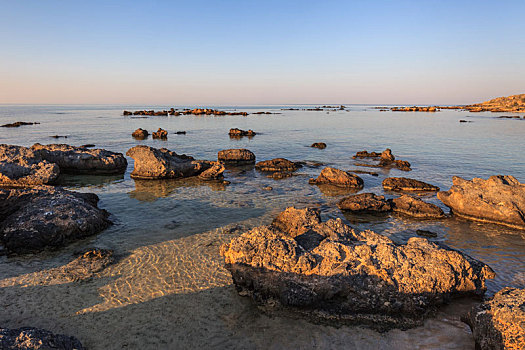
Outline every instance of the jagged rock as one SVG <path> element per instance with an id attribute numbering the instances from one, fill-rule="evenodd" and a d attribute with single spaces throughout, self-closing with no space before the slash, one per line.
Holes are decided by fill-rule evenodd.
<path id="1" fill-rule="evenodd" d="M 61 173 L 82 174 L 121 174 L 125 172 L 127 167 L 127 161 L 123 154 L 109 151 L 102 149 L 89 149 L 85 147 L 76 147 L 65 144 L 55 144 L 43 145 L 36 143 L 30 148 L 43 159 L 49 162 L 58 164 Z"/>
<path id="2" fill-rule="evenodd" d="M 340 187 L 357 188 L 363 188 L 364 184 L 363 180 L 358 176 L 335 168 L 329 167 L 325 167 L 321 172 L 317 179 L 310 179 L 308 183 L 315 184 L 328 184 Z"/>
<path id="3" fill-rule="evenodd" d="M 255 163 L 255 158 L 256 160 L 255 154 L 247 149 L 228 149 L 226 150 L 222 150 L 218 152 L 218 160 L 224 162 L 228 164 L 235 164 L 239 165 L 246 164 L 251 164 Z"/>
<path id="4" fill-rule="evenodd" d="M 436 307 L 456 296 L 481 295 L 485 290 L 485 279 L 494 277 L 493 271 L 486 265 L 457 251 L 418 237 L 410 238 L 405 245 L 396 244 L 385 236 L 370 231 L 356 232 L 339 219 L 332 219 L 322 224 L 318 212 L 312 209 L 287 208 L 271 225 L 254 228 L 220 247 L 227 268 L 231 272 L 234 284 L 241 295 L 249 295 L 269 313 L 284 311 L 320 321 L 339 323 L 361 323 L 382 331 L 394 328 L 404 329 L 421 325 L 425 317 L 433 313 Z"/>
<path id="5" fill-rule="evenodd" d="M 357 212 L 387 212 L 392 210 L 391 204 L 386 200 L 384 196 L 379 196 L 372 193 L 360 193 L 362 194 L 352 195 L 344 198 L 338 203 L 338 207 L 342 210 L 347 210 Z"/>
<path id="6" fill-rule="evenodd" d="M 46 184 L 53 184 L 59 176 L 60 170 L 57 165 L 44 160 L 32 150 L 25 147 L 12 145 L 0 144 L 0 186 L 23 187 Z"/>
<path id="7" fill-rule="evenodd" d="M 379 163 L 377 165 L 371 164 L 364 164 L 356 163 L 356 165 L 361 166 L 373 167 L 377 167 L 396 168 L 403 171 L 411 171 L 411 164 L 407 161 L 400 160 L 396 160 L 390 149 L 387 149 L 381 153 L 373 152 L 361 151 L 356 153 L 353 157 L 353 159 L 368 158 L 379 159 Z"/>
<path id="8" fill-rule="evenodd" d="M 0 189 L 0 239 L 8 251 L 19 253 L 42 250 L 46 247 L 57 247 L 62 246 L 73 240 L 86 237 L 100 232 L 112 223 L 108 220 L 108 212 L 97 207 L 98 196 L 91 193 L 81 193 L 65 190 L 59 187 L 43 186 L 38 186 L 31 189 Z"/>
<path id="9" fill-rule="evenodd" d="M 164 148 L 158 149 L 141 145 L 129 149 L 126 154 L 134 159 L 134 169 L 130 176 L 135 179 L 159 179 L 182 178 L 186 177 L 197 176 L 216 165 L 218 163 L 202 160 L 196 160 L 192 157 L 175 153 Z M 217 167 L 216 167 L 208 173 L 204 175 L 206 177 L 210 175 L 217 177 L 223 172 Z"/>
<path id="10" fill-rule="evenodd" d="M 0 127 L 18 127 L 26 125 L 30 125 L 41 124 L 37 122 L 24 122 L 20 121 L 18 122 L 10 123 L 8 124 L 0 125 Z"/>
<path id="11" fill-rule="evenodd" d="M 421 218 L 441 218 L 445 216 L 445 215 L 441 208 L 433 204 L 425 202 L 417 198 L 411 196 L 405 195 L 401 195 L 403 196 L 391 200 L 392 207 L 393 211 L 400 212 L 410 216 Z"/>
<path id="12" fill-rule="evenodd" d="M 230 137 L 239 137 L 246 136 L 251 137 L 256 135 L 256 133 L 252 130 L 250 129 L 246 131 L 241 129 L 236 128 L 232 128 L 229 132 Z"/>
<path id="13" fill-rule="evenodd" d="M 390 177 L 383 180 L 382 185 L 385 190 L 398 191 L 439 191 L 439 187 L 417 180 L 408 178 L 400 177 Z"/>
<path id="14" fill-rule="evenodd" d="M 468 324 L 472 331 L 476 345 L 476 349 L 485 350 L 499 349 L 520 350 L 524 349 L 525 343 L 525 289 L 508 288 L 508 287 L 496 293 L 492 299 L 488 300 L 473 308 L 462 320 Z"/>
<path id="15" fill-rule="evenodd" d="M 154 139 L 167 139 L 168 133 L 167 131 L 161 128 L 160 127 L 157 131 L 152 133 L 153 140 Z"/>
<path id="16" fill-rule="evenodd" d="M 292 172 L 296 170 L 301 167 L 301 165 L 288 160 L 284 158 L 275 158 L 275 159 L 263 161 L 258 162 L 255 166 L 258 170 L 266 172 Z"/>
<path id="17" fill-rule="evenodd" d="M 214 162 L 211 167 L 207 169 L 198 175 L 199 178 L 203 180 L 215 180 L 222 179 L 223 177 L 223 173 L 225 169 L 225 167 L 222 163 L 218 162 Z"/>
<path id="18" fill-rule="evenodd" d="M 520 183 L 517 179 L 512 176 L 496 175 L 498 176 L 492 176 L 487 180 L 479 178 L 475 178 L 471 180 L 466 180 L 459 177 L 453 177 L 453 185 L 449 191 L 442 191 L 437 194 L 438 198 L 447 206 L 451 208 L 451 212 L 459 216 L 478 221 L 495 223 L 521 229 L 525 229 L 525 184 Z"/>
<path id="19" fill-rule="evenodd" d="M 327 147 L 326 143 L 322 142 L 315 142 L 317 143 L 313 143 L 310 147 L 321 149 L 325 149 Z"/>
<path id="20" fill-rule="evenodd" d="M 63 350 L 83 350 L 85 349 L 79 340 L 74 337 L 60 334 L 55 334 L 49 331 L 31 327 L 21 327 L 23 328 L 14 329 L 0 328 L 0 349 L 41 350 L 48 350 L 52 349 Z"/>
<path id="21" fill-rule="evenodd" d="M 391 162 L 395 160 L 395 158 L 390 149 L 386 149 L 386 150 L 382 152 L 380 156 L 380 160 L 384 162 Z"/>
<path id="22" fill-rule="evenodd" d="M 141 140 L 146 138 L 149 136 L 149 132 L 148 131 L 141 128 L 138 128 L 140 129 L 136 129 L 132 134 L 132 138 L 133 137 L 137 139 L 141 139 Z"/>

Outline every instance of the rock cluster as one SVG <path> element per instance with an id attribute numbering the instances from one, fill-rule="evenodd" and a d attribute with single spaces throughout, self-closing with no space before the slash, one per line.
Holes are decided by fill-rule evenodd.
<path id="1" fill-rule="evenodd" d="M 202 115 L 232 115 L 230 116 L 237 115 L 246 116 L 249 114 L 246 112 L 227 112 L 218 110 L 202 108 L 197 108 L 195 109 L 189 110 L 185 110 L 182 112 L 183 114 Z"/>
<path id="2" fill-rule="evenodd" d="M 392 106 L 391 111 L 400 112 L 434 112 L 439 111 L 438 107 L 434 106 L 427 107 L 423 106 L 413 106 L 411 107 L 393 107 Z"/>
<path id="3" fill-rule="evenodd" d="M 44 160 L 59 165 L 61 173 L 84 174 L 120 174 L 124 173 L 127 167 L 127 160 L 121 153 L 117 153 L 101 149 L 88 149 L 85 147 L 76 147 L 64 144 L 58 144 L 42 145 L 37 143 L 30 148 Z"/>
<path id="4" fill-rule="evenodd" d="M 340 187 L 351 188 L 363 188 L 364 184 L 363 180 L 358 176 L 335 168 L 329 167 L 325 167 L 321 172 L 317 179 L 310 179 L 309 182 L 311 184 L 328 184 Z"/>
<path id="5" fill-rule="evenodd" d="M 0 328 L 0 349 L 41 350 L 53 349 L 60 350 L 83 350 L 85 349 L 79 340 L 74 337 L 60 334 L 55 334 L 49 331 L 31 327 L 24 327 L 22 328 L 14 329 Z"/>
<path id="6" fill-rule="evenodd" d="M 134 169 L 130 176 L 135 179 L 168 179 L 198 176 L 206 180 L 215 179 L 219 179 L 223 177 L 224 166 L 218 162 L 214 162 L 202 160 L 195 160 L 192 156 L 180 155 L 164 148 L 158 149 L 142 145 L 138 145 L 128 150 L 126 154 L 134 159 Z"/>
<path id="7" fill-rule="evenodd" d="M 142 140 L 148 137 L 149 136 L 149 132 L 148 131 L 141 128 L 138 129 L 137 129 L 132 133 L 132 137 Z"/>
<path id="8" fill-rule="evenodd" d="M 239 165 L 250 164 L 254 164 L 256 159 L 255 154 L 247 149 L 228 149 L 226 150 L 222 150 L 218 152 L 218 160 L 227 164 Z"/>
<path id="9" fill-rule="evenodd" d="M 525 345 L 525 289 L 505 288 L 495 294 L 494 297 L 473 308 L 463 319 L 471 328 L 476 344 L 476 349 L 484 350 L 495 349 L 522 350 Z"/>
<path id="10" fill-rule="evenodd" d="M 398 191 L 439 191 L 439 187 L 417 180 L 408 178 L 400 177 L 390 177 L 383 180 L 382 185 L 385 190 Z"/>
<path id="11" fill-rule="evenodd" d="M 332 219 L 322 223 L 318 212 L 312 209 L 302 209 L 288 208 L 275 219 L 273 225 L 254 228 L 221 247 L 227 269 L 231 272 L 234 284 L 241 295 L 249 295 L 268 312 L 278 312 L 283 309 L 306 317 L 329 322 L 356 323 L 364 324 L 382 331 L 394 328 L 404 329 L 421 325 L 425 316 L 454 296 L 481 295 L 485 290 L 485 279 L 494 277 L 493 271 L 486 265 L 446 246 L 432 243 L 425 238 L 413 237 L 405 245 L 396 244 L 385 236 L 370 231 L 356 232 L 339 219 Z"/>
<path id="12" fill-rule="evenodd" d="M 8 251 L 19 253 L 42 250 L 46 247 L 60 247 L 73 240 L 89 236 L 99 232 L 108 227 L 111 223 L 108 219 L 109 214 L 104 210 L 97 208 L 98 198 L 95 194 L 87 193 L 81 193 L 65 190 L 59 187 L 43 186 L 37 186 L 30 189 L 0 189 L 0 239 Z"/>
<path id="13" fill-rule="evenodd" d="M 497 175 L 493 176 L 486 180 L 479 178 L 475 178 L 471 180 L 466 180 L 459 177 L 453 177 L 453 185 L 449 191 L 444 191 L 438 192 L 437 196 L 444 204 L 450 208 L 453 214 L 473 220 L 500 224 L 521 229 L 525 229 L 525 184 L 520 183 L 517 179 L 512 176 Z"/>
<path id="14" fill-rule="evenodd" d="M 251 129 L 247 130 L 247 131 L 236 128 L 232 128 L 229 132 L 229 136 L 235 138 L 246 136 L 251 137 L 255 136 L 257 134 L 252 130 Z"/>
<path id="15" fill-rule="evenodd" d="M 367 158 L 378 159 L 379 163 L 375 165 L 373 164 L 366 164 L 356 163 L 356 165 L 360 166 L 375 167 L 396 168 L 400 170 L 407 171 L 411 171 L 411 166 L 409 162 L 401 160 L 396 160 L 390 149 L 387 149 L 381 153 L 375 152 L 360 151 L 355 154 L 352 159 L 358 159 Z"/>

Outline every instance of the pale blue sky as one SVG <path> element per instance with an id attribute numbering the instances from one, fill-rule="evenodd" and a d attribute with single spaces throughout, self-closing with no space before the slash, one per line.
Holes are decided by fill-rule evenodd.
<path id="1" fill-rule="evenodd" d="M 0 0 L 0 103 L 111 103 L 156 104 L 272 104 L 295 103 L 452 104 L 477 102 L 494 97 L 525 92 L 525 37 L 523 27 L 524 1 L 208 1 L 22 1 Z"/>

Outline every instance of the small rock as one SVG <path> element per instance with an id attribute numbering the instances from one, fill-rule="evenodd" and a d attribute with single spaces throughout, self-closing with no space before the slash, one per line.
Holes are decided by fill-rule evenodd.
<path id="1" fill-rule="evenodd" d="M 167 139 L 168 133 L 167 131 L 161 128 L 160 127 L 157 131 L 152 133 L 153 139 L 160 139 L 164 140 Z"/>
<path id="2" fill-rule="evenodd" d="M 322 142 L 315 142 L 317 143 L 313 143 L 310 147 L 321 149 L 325 149 L 327 147 L 326 143 Z"/>
<path id="3" fill-rule="evenodd" d="M 258 162 L 255 166 L 259 171 L 268 172 L 291 172 L 295 171 L 300 168 L 300 164 L 290 161 L 284 158 L 275 158 L 275 159 L 264 161 Z"/>
<path id="4" fill-rule="evenodd" d="M 132 137 L 136 138 L 141 140 L 146 138 L 149 136 L 149 132 L 148 131 L 141 128 L 138 128 L 140 129 L 136 129 L 132 134 Z"/>
<path id="5" fill-rule="evenodd" d="M 342 210 L 347 210 L 357 212 L 387 212 L 392 210 L 391 204 L 386 200 L 384 196 L 379 196 L 373 193 L 360 193 L 362 194 L 352 195 L 344 198 L 338 203 L 338 207 Z"/>

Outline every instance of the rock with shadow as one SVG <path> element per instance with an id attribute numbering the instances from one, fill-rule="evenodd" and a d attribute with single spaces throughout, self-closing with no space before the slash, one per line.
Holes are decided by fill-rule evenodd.
<path id="1" fill-rule="evenodd" d="M 391 177 L 383 179 L 382 185 L 385 190 L 396 191 L 422 191 L 420 192 L 429 191 L 439 191 L 439 187 L 417 180 L 409 178 L 401 177 Z"/>
<path id="2" fill-rule="evenodd" d="M 356 232 L 339 219 L 331 219 L 322 223 L 318 210 L 289 208 L 277 216 L 272 225 L 255 228 L 221 246 L 221 253 L 239 294 L 249 296 L 266 312 L 302 316 L 311 320 L 339 324 L 362 324 L 381 331 L 397 328 L 405 329 L 418 326 L 441 305 L 458 296 L 481 296 L 485 290 L 485 280 L 494 277 L 494 273 L 487 265 L 460 252 L 431 242 L 424 238 L 413 237 L 405 244 L 396 244 L 387 237 L 371 231 Z"/>
<path id="3" fill-rule="evenodd" d="M 218 160 L 228 165 L 244 165 L 255 164 L 256 157 L 254 153 L 247 149 L 229 149 L 225 150 L 218 151 Z"/>
<path id="4" fill-rule="evenodd" d="M 309 182 L 311 184 L 324 185 L 328 184 L 334 186 L 345 188 L 361 189 L 364 185 L 363 180 L 358 176 L 335 168 L 329 167 L 325 167 L 321 172 L 319 176 L 315 179 L 310 179 Z"/>
<path id="5" fill-rule="evenodd" d="M 61 350 L 83 350 L 85 349 L 79 340 L 74 337 L 60 334 L 55 334 L 47 330 L 30 327 L 21 327 L 23 328 L 14 329 L 0 328 L 0 349 L 13 349 L 36 350 L 54 349 Z"/>

